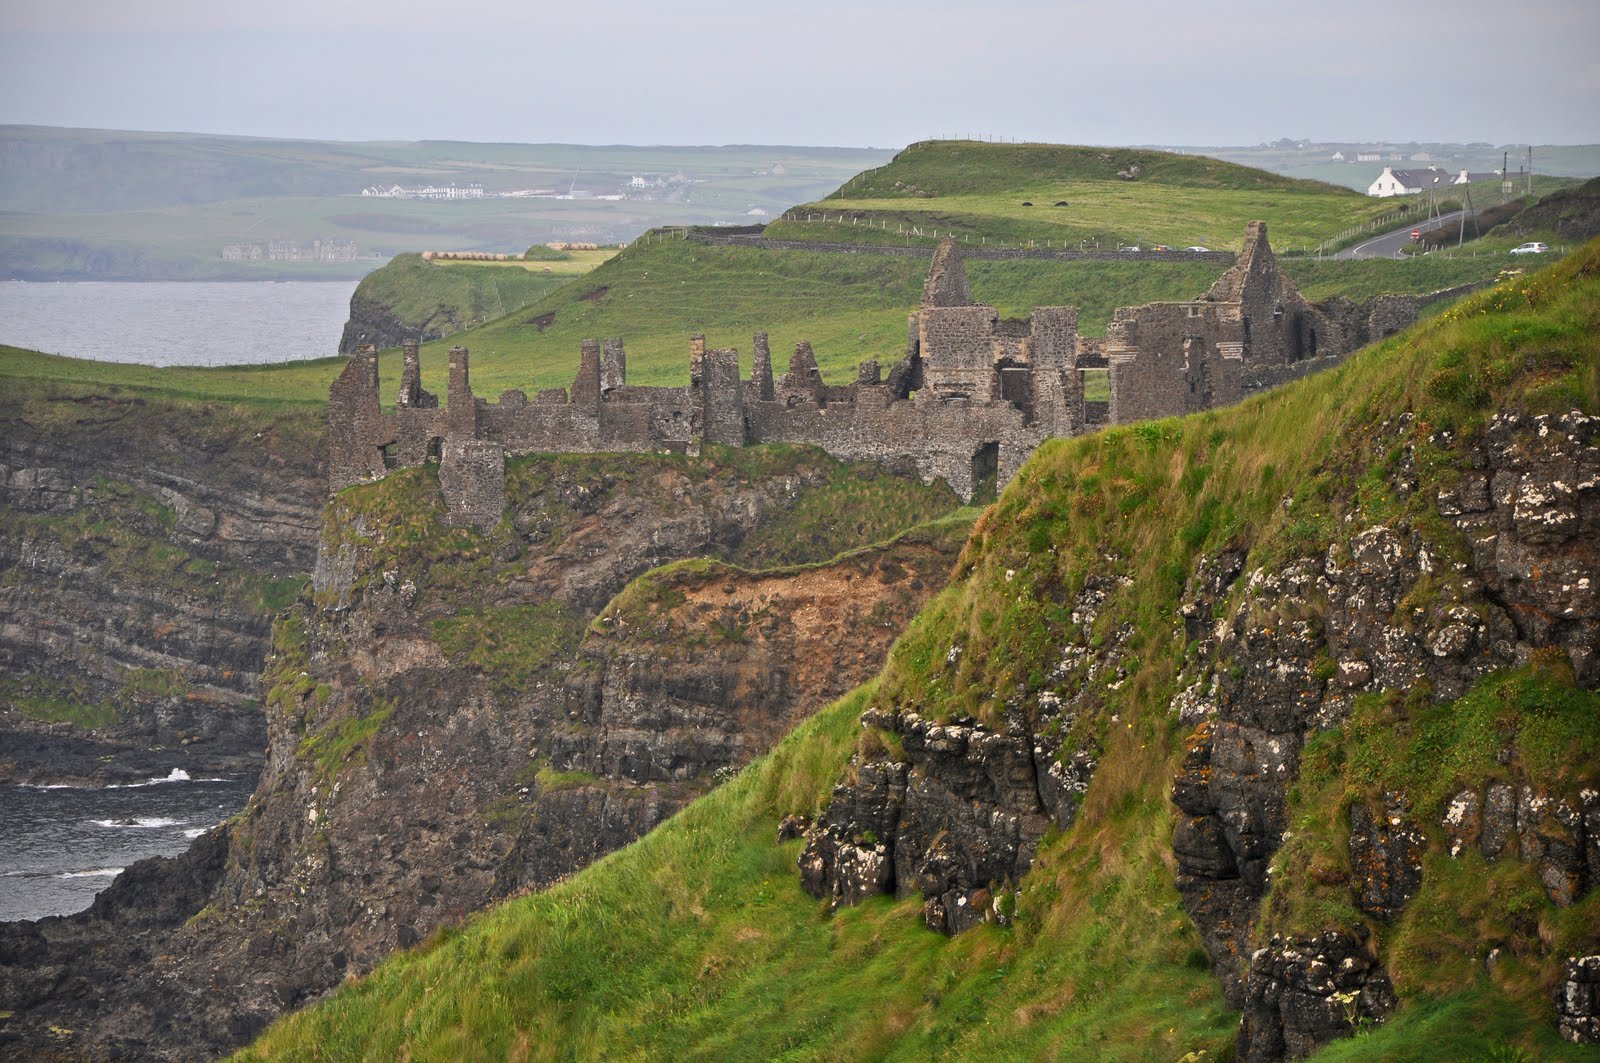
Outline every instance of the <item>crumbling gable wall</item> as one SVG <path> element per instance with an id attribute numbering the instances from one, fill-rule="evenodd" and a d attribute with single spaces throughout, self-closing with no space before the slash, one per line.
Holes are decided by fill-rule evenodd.
<path id="1" fill-rule="evenodd" d="M 1302 297 L 1292 280 L 1280 268 L 1268 242 L 1267 225 L 1262 221 L 1248 222 L 1244 246 L 1235 265 L 1216 282 L 1202 301 L 1238 304 L 1243 337 L 1249 360 L 1256 365 L 1286 365 L 1315 355 L 1319 346 L 1327 349 L 1330 329 L 1325 318 Z"/>
<path id="2" fill-rule="evenodd" d="M 378 397 L 378 366 L 376 348 L 369 343 L 358 347 L 330 388 L 328 419 L 329 471 L 330 489 L 338 490 L 385 474 L 384 449 L 392 440 L 392 430 L 383 417 Z"/>

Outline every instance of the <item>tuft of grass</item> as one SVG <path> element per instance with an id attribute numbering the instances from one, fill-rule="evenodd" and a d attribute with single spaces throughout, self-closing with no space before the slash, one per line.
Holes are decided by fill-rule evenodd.
<path id="1" fill-rule="evenodd" d="M 330 783 L 346 766 L 365 763 L 366 745 L 395 711 L 394 703 L 376 697 L 370 711 L 363 715 L 346 717 L 332 722 L 303 738 L 297 750 L 297 757 L 303 762 L 309 762 L 320 779 Z"/>
<path id="2" fill-rule="evenodd" d="M 583 623 L 563 602 L 551 600 L 537 604 L 478 608 L 433 620 L 430 627 L 442 650 L 454 665 L 470 668 L 492 677 L 496 685 L 506 691 L 525 690 L 531 681 L 554 663 L 569 658 L 582 638 Z"/>

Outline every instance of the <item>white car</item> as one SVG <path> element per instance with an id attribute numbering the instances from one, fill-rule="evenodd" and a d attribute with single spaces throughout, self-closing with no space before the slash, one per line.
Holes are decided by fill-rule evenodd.
<path id="1" fill-rule="evenodd" d="M 1185 252 L 1204 253 L 1209 252 L 1210 249 L 1206 247 L 1197 245 L 1184 248 Z"/>
<path id="2" fill-rule="evenodd" d="M 1527 242 L 1511 250 L 1510 253 L 1515 255 L 1524 254 L 1533 254 L 1544 253 L 1548 251 L 1548 245 L 1541 242 Z"/>

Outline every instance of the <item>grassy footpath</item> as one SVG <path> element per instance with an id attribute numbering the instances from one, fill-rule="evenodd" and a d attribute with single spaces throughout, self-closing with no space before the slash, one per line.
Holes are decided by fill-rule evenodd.
<path id="1" fill-rule="evenodd" d="M 1326 374 L 1228 409 L 1047 444 L 975 528 L 954 583 L 901 638 L 881 679 L 823 712 L 736 779 L 648 836 L 549 891 L 513 900 L 395 960 L 313 1008 L 279 1023 L 241 1059 L 926 1059 L 931 1058 L 1216 1059 L 1227 1053 L 1234 1027 L 1172 886 L 1170 787 L 1185 736 L 1167 707 L 1184 655 L 1173 612 L 1195 560 L 1230 543 L 1250 542 L 1252 567 L 1319 553 L 1357 521 L 1412 521 L 1448 552 L 1462 547 L 1431 511 L 1435 489 L 1455 474 L 1451 454 L 1507 405 L 1535 413 L 1600 408 L 1600 241 L 1552 270 L 1496 288 Z M 1079 725 L 1099 741 L 1101 762 L 1074 829 L 1048 835 L 1019 893 L 1013 928 L 983 927 L 950 941 L 922 929 L 917 903 L 880 900 L 831 916 L 799 891 L 792 844 L 772 840 L 779 816 L 814 809 L 847 769 L 869 703 L 914 705 L 926 715 L 985 714 L 994 691 L 1028 683 L 1060 650 L 1064 602 L 1110 555 L 1132 583 L 1104 603 L 1097 628 L 1130 648 L 1126 676 L 1104 676 L 1104 709 Z M 1559 956 L 1600 938 L 1600 891 L 1564 910 L 1530 896 L 1531 867 L 1434 857 L 1419 897 L 1381 938 L 1405 1006 L 1389 1024 L 1326 1050 L 1321 1059 L 1596 1059 L 1597 1052 L 1558 1042 L 1549 1013 Z M 1297 834 L 1320 860 L 1341 860 L 1334 840 L 1349 796 L 1396 784 L 1414 792 L 1426 829 L 1437 831 L 1436 796 L 1484 771 L 1478 733 L 1485 718 L 1572 779 L 1594 781 L 1600 696 L 1575 689 L 1563 661 L 1547 658 L 1489 678 L 1453 705 L 1436 705 L 1404 727 L 1373 705 L 1315 743 L 1290 804 Z M 1267 903 L 1272 927 L 1304 931 L 1326 917 L 1329 887 L 1288 865 Z M 1513 957 L 1491 977 L 1462 954 L 1459 913 L 1475 921 L 1467 942 L 1501 940 Z M 1415 415 L 1414 432 L 1373 458 L 1375 432 L 1405 410 Z M 1421 489 L 1395 495 L 1386 470 L 1408 448 Z M 966 650 L 952 666 L 945 649 L 959 641 Z"/>

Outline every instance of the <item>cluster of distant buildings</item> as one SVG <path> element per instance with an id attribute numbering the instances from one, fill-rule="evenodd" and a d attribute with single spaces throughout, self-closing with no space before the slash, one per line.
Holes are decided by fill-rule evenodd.
<path id="1" fill-rule="evenodd" d="M 308 244 L 293 240 L 270 240 L 263 244 L 247 243 L 225 245 L 221 250 L 222 259 L 229 262 L 268 261 L 310 262 L 317 261 L 353 261 L 359 257 L 357 244 L 353 241 L 328 238 L 311 240 Z"/>
<path id="2" fill-rule="evenodd" d="M 443 200 L 480 199 L 485 197 L 485 192 L 481 184 L 473 184 L 461 186 L 452 184 L 445 186 L 436 186 L 430 185 L 417 188 L 407 189 L 399 185 L 383 186 L 374 186 L 362 189 L 360 194 L 364 197 Z"/>

